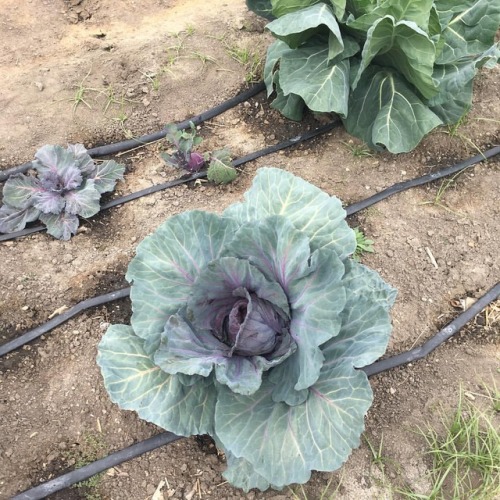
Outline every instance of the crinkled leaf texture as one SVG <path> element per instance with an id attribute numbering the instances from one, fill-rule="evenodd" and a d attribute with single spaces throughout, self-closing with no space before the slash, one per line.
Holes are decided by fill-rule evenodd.
<path id="1" fill-rule="evenodd" d="M 308 481 L 312 470 L 330 471 L 339 468 L 359 441 L 364 425 L 364 418 L 373 398 L 365 372 L 357 370 L 381 356 L 386 348 L 391 328 L 389 312 L 396 293 L 377 273 L 350 259 L 355 247 L 355 234 L 346 224 L 341 202 L 301 179 L 280 169 L 260 168 L 244 201 L 228 208 L 221 216 L 193 210 L 170 218 L 140 244 L 126 276 L 132 283 L 132 326 L 116 325 L 110 327 L 99 345 L 98 360 L 110 398 L 124 409 L 136 410 L 141 417 L 181 436 L 208 432 L 226 454 L 229 465 L 224 477 L 241 489 L 277 487 Z"/>
<path id="2" fill-rule="evenodd" d="M 0 209 L 0 232 L 10 232 L 22 230 L 28 222 L 39 219 L 46 224 L 48 233 L 57 238 L 66 240 L 76 233 L 79 223 L 77 215 L 88 218 L 99 212 L 101 194 L 113 190 L 117 180 L 123 178 L 124 166 L 113 161 L 106 161 L 96 165 L 82 144 L 74 144 L 65 149 L 59 146 L 49 145 L 44 146 L 37 151 L 33 164 L 38 176 L 14 175 L 9 178 L 3 188 L 3 205 Z"/>
<path id="3" fill-rule="evenodd" d="M 328 0 L 282 0 L 250 1 L 246 3 L 251 10 L 268 18 L 277 17 L 266 26 L 277 39 L 269 48 L 264 69 L 264 79 L 269 96 L 276 95 L 271 105 L 289 119 L 301 120 L 305 106 L 316 112 L 332 112 L 340 115 L 348 132 L 362 139 L 372 148 L 385 148 L 394 153 L 407 152 L 415 147 L 437 125 L 455 123 L 469 110 L 472 100 L 473 80 L 479 68 L 496 66 L 500 56 L 500 42 L 494 42 L 500 23 L 500 2 L 488 0 Z"/>

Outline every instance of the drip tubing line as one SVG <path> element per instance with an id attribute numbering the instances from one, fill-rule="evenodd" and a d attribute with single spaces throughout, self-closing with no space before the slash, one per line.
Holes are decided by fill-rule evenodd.
<path id="1" fill-rule="evenodd" d="M 258 151 L 251 153 L 233 161 L 232 166 L 237 167 L 261 157 L 287 148 L 304 142 L 324 133 L 331 130 L 339 124 L 338 120 L 309 131 L 275 145 L 267 147 Z M 156 192 L 174 187 L 178 185 L 187 183 L 207 176 L 207 172 L 203 171 L 190 175 L 186 175 L 178 179 L 149 187 L 131 194 L 116 198 L 102 205 L 100 209 L 101 211 L 129 202 L 138 198 L 152 194 Z M 10 233 L 0 234 L 0 242 L 7 241 L 45 230 L 47 226 L 41 225 L 37 225 L 22 230 Z"/>
<path id="2" fill-rule="evenodd" d="M 12 500 L 39 500 L 50 494 L 71 486 L 76 483 L 87 479 L 92 476 L 159 447 L 169 444 L 181 438 L 169 432 L 165 432 L 142 441 L 83 467 L 62 475 L 54 479 L 16 495 Z M 361 368 L 369 377 L 424 357 L 456 333 L 477 314 L 500 296 L 500 282 L 494 286 L 467 310 L 461 314 L 421 346 Z M 123 289 L 122 292 L 127 291 L 130 289 Z"/>
<path id="3" fill-rule="evenodd" d="M 406 181 L 400 182 L 390 187 L 385 189 L 366 199 L 351 205 L 347 208 L 347 216 L 351 215 L 361 210 L 369 207 L 399 192 L 428 183 L 456 173 L 462 170 L 494 156 L 500 153 L 500 146 L 496 146 L 482 154 L 470 158 L 453 166 L 448 167 L 433 173 L 429 174 Z"/>
<path id="4" fill-rule="evenodd" d="M 130 286 L 119 290 L 82 301 L 68 310 L 53 318 L 47 322 L 35 328 L 12 340 L 5 343 L 0 346 L 0 357 L 22 346 L 46 333 L 56 327 L 60 325 L 87 309 L 101 305 L 121 298 L 128 297 L 130 293 Z"/>
<path id="5" fill-rule="evenodd" d="M 492 302 L 496 300 L 500 297 L 500 282 L 498 282 L 479 299 L 468 309 L 457 317 L 421 346 L 411 349 L 408 351 L 376 362 L 365 367 L 361 368 L 369 377 L 378 374 L 382 372 L 423 358 L 451 337 Z"/>
<path id="6" fill-rule="evenodd" d="M 51 494 L 85 480 L 108 469 L 165 445 L 170 444 L 182 438 L 169 432 L 164 432 L 159 434 L 111 454 L 106 457 L 62 475 L 23 492 L 11 498 L 11 500 L 37 500 L 42 499 Z"/>
<path id="7" fill-rule="evenodd" d="M 245 91 L 214 107 L 198 115 L 177 124 L 178 130 L 187 129 L 192 121 L 196 126 L 212 118 L 221 114 L 261 92 L 265 89 L 265 84 L 262 82 L 254 85 Z M 163 130 L 150 134 L 112 144 L 92 148 L 86 151 L 92 157 L 99 157 L 106 156 L 129 150 L 141 145 L 156 141 L 166 136 L 166 130 Z M 32 162 L 28 162 L 19 166 L 0 171 L 0 182 L 7 180 L 11 175 L 24 172 L 28 170 L 32 167 Z"/>

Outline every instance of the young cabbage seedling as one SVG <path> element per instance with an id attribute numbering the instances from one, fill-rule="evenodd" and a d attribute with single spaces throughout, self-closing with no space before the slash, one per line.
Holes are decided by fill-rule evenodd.
<path id="1" fill-rule="evenodd" d="M 27 223 L 38 219 L 47 226 L 47 232 L 56 238 L 66 240 L 76 233 L 79 223 L 78 215 L 87 219 L 99 212 L 101 194 L 112 191 L 117 181 L 123 178 L 125 167 L 111 160 L 96 164 L 88 154 L 83 145 L 77 144 L 65 148 L 55 145 L 46 145 L 38 150 L 32 163 L 36 175 L 17 174 L 10 177 L 3 187 L 3 204 L 0 210 L 0 232 L 8 233 L 23 230 Z"/>
<path id="2" fill-rule="evenodd" d="M 218 184 L 224 184 L 232 182 L 237 176 L 237 171 L 232 165 L 229 151 L 225 150 L 218 150 L 211 153 L 202 154 L 192 150 L 202 142 L 202 138 L 196 135 L 196 130 L 194 124 L 190 122 L 190 130 L 180 130 L 173 124 L 166 125 L 166 139 L 176 148 L 170 153 L 165 152 L 160 154 L 167 165 L 193 173 L 197 172 L 208 165 L 207 175 L 208 179 Z"/>

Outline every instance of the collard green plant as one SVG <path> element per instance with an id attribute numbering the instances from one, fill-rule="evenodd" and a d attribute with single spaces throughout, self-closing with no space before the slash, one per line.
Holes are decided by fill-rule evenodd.
<path id="1" fill-rule="evenodd" d="M 111 160 L 95 164 L 81 143 L 64 148 L 56 145 L 47 145 L 38 150 L 32 165 L 36 172 L 35 176 L 20 174 L 11 176 L 6 182 L 3 189 L 3 204 L 0 210 L 0 232 L 8 233 L 24 229 L 27 223 L 38 219 L 47 226 L 47 232 L 56 238 L 66 240 L 76 233 L 79 225 L 78 215 L 87 219 L 99 212 L 101 194 L 113 190 L 118 179 L 122 179 L 125 167 Z"/>
<path id="2" fill-rule="evenodd" d="M 132 325 L 111 325 L 99 345 L 98 360 L 110 398 L 124 409 L 134 410 L 143 418 L 179 435 L 210 434 L 227 458 L 228 467 L 224 475 L 230 483 L 245 490 L 275 488 L 308 481 L 312 470 L 331 471 L 341 466 L 358 442 L 364 427 L 364 417 L 374 397 L 365 373 L 357 369 L 371 363 L 385 352 L 391 328 L 389 311 L 396 294 L 375 272 L 349 258 L 357 247 L 354 231 L 348 227 L 340 201 L 292 174 L 273 168 L 261 168 L 243 202 L 232 205 L 220 215 L 193 210 L 171 217 L 139 245 L 137 254 L 128 267 L 127 278 L 131 283 Z"/>
<path id="3" fill-rule="evenodd" d="M 499 43 L 493 43 L 500 24 L 500 1 L 485 0 L 246 0 L 250 9 L 267 18 L 274 17 L 267 27 L 277 39 L 268 49 L 264 77 L 269 95 L 277 93 L 272 105 L 290 119 L 301 120 L 305 106 L 316 112 L 334 112 L 340 116 L 347 131 L 363 140 L 372 148 L 384 147 L 394 153 L 410 151 L 418 145 L 424 135 L 440 124 L 454 124 L 471 107 L 473 79 L 481 66 L 494 67 L 500 56 Z"/>
<path id="4" fill-rule="evenodd" d="M 166 126 L 166 139 L 176 148 L 171 152 L 161 153 L 161 157 L 169 166 L 192 173 L 198 172 L 203 168 L 208 165 L 207 174 L 207 178 L 217 184 L 224 184 L 232 182 L 237 176 L 237 171 L 232 165 L 230 154 L 227 150 L 218 150 L 211 153 L 200 154 L 192 149 L 197 146 L 202 142 L 202 138 L 196 135 L 196 131 L 194 123 L 190 122 L 190 130 L 179 130 L 176 125 L 170 124 Z"/>

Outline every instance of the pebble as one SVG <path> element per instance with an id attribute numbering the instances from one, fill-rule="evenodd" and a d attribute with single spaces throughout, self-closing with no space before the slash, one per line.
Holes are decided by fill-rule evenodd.
<path id="1" fill-rule="evenodd" d="M 389 250 L 386 251 L 386 255 L 391 258 L 394 256 L 394 251 L 393 251 L 389 249 Z"/>
<path id="2" fill-rule="evenodd" d="M 36 81 L 35 80 L 34 84 L 40 92 L 44 90 L 44 86 L 42 82 Z"/>

